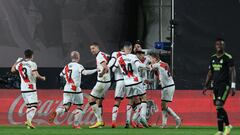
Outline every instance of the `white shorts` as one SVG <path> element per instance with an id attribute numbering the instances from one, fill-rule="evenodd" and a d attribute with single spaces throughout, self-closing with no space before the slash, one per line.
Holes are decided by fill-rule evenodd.
<path id="1" fill-rule="evenodd" d="M 93 89 L 92 90 L 90 94 L 91 96 L 99 99 L 103 99 L 108 89 L 110 88 L 111 84 L 110 82 L 108 83 L 97 82 Z"/>
<path id="2" fill-rule="evenodd" d="M 77 105 L 83 105 L 83 93 L 81 92 L 68 92 L 64 91 L 63 96 L 63 105 L 66 105 L 70 103 L 70 104 Z"/>
<path id="3" fill-rule="evenodd" d="M 171 102 L 172 102 L 175 90 L 175 86 L 174 85 L 163 89 L 161 92 L 161 97 L 162 101 Z"/>
<path id="4" fill-rule="evenodd" d="M 26 105 L 37 104 L 38 102 L 38 100 L 37 91 L 29 92 L 30 91 L 25 92 L 27 91 L 22 91 L 22 96 L 24 101 Z"/>
<path id="5" fill-rule="evenodd" d="M 127 98 L 131 98 L 135 96 L 138 96 L 139 94 L 140 92 L 141 94 L 141 90 L 142 92 L 144 88 L 143 87 L 142 83 L 140 84 L 139 84 L 131 86 L 126 87 L 126 96 Z"/>
<path id="6" fill-rule="evenodd" d="M 119 98 L 122 99 L 124 98 L 125 92 L 124 80 L 119 80 L 117 81 L 116 82 L 115 95 L 115 99 Z"/>
<path id="7" fill-rule="evenodd" d="M 142 96 L 146 94 L 147 85 L 143 83 L 140 85 L 142 85 L 142 89 L 139 90 L 137 95 L 140 96 Z"/>

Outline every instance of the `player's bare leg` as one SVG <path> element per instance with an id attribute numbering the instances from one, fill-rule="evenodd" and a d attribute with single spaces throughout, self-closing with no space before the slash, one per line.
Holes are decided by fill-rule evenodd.
<path id="1" fill-rule="evenodd" d="M 118 110 L 122 99 L 120 98 L 116 98 L 115 101 L 114 108 L 113 106 L 112 113 L 112 128 L 116 128 L 117 124 L 116 123 L 117 116 L 118 114 Z"/>
<path id="2" fill-rule="evenodd" d="M 81 129 L 80 125 L 81 119 L 82 121 L 83 112 L 81 106 L 82 105 L 78 105 L 76 109 L 72 112 L 74 116 L 74 120 L 72 128 L 73 127 L 75 129 Z"/>
<path id="3" fill-rule="evenodd" d="M 88 127 L 91 128 L 97 128 L 103 126 L 104 126 L 104 124 L 102 119 L 102 115 L 101 112 L 103 111 L 100 111 L 99 106 L 96 102 L 96 99 L 94 97 L 90 96 L 89 99 L 89 103 L 97 119 L 97 122 L 93 125 Z"/>
<path id="4" fill-rule="evenodd" d="M 26 114 L 27 120 L 25 123 L 25 125 L 26 125 L 28 129 L 33 129 L 36 127 L 32 124 L 32 120 L 35 115 L 35 114 L 37 110 L 37 104 L 34 104 L 27 106 Z"/>
<path id="5" fill-rule="evenodd" d="M 55 118 L 59 115 L 61 115 L 68 111 L 70 109 L 71 105 L 71 103 L 67 103 L 69 104 L 66 104 L 62 106 L 59 106 L 54 112 L 53 111 L 49 117 L 49 122 L 52 123 L 53 123 Z"/>
<path id="6" fill-rule="evenodd" d="M 174 118 L 176 122 L 176 128 L 179 128 L 181 125 L 181 120 L 179 116 L 169 107 L 167 106 L 167 102 L 166 101 L 162 101 L 161 108 L 162 106 L 162 126 L 160 127 L 165 128 L 166 128 L 167 124 L 168 114 L 169 114 L 174 117 Z"/>
<path id="7" fill-rule="evenodd" d="M 147 106 L 147 97 L 145 93 L 144 95 L 143 95 L 139 98 L 141 98 L 141 112 L 140 113 L 141 117 L 145 119 L 146 120 Z M 148 125 L 149 127 L 149 124 Z"/>

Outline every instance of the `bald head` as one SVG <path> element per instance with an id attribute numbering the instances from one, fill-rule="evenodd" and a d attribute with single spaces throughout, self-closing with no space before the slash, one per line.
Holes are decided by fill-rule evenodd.
<path id="1" fill-rule="evenodd" d="M 72 51 L 71 54 L 71 60 L 77 62 L 81 61 L 80 60 L 80 53 L 77 51 Z"/>

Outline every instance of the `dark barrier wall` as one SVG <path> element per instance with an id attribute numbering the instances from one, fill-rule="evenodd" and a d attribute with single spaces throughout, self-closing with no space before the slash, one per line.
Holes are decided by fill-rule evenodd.
<path id="1" fill-rule="evenodd" d="M 240 52 L 239 54 L 240 48 L 239 42 L 240 22 L 239 14 L 240 12 L 240 2 L 237 0 L 202 0 L 198 1 L 184 0 L 176 0 L 175 8 L 176 16 L 176 20 L 178 24 L 176 27 L 176 33 L 175 58 L 174 56 L 175 64 L 175 78 L 177 86 L 177 89 L 198 89 L 202 88 L 202 83 L 205 79 L 208 68 L 209 59 L 214 52 L 214 41 L 216 37 L 223 37 L 226 41 L 226 50 L 232 55 L 235 60 L 238 76 L 240 72 Z M 238 78 L 238 85 L 240 82 Z"/>
<path id="2" fill-rule="evenodd" d="M 23 50 L 27 48 L 30 48 L 34 50 L 36 55 L 35 60 L 38 64 L 39 67 L 63 67 L 69 59 L 67 56 L 71 50 L 80 50 L 82 59 L 81 63 L 91 68 L 95 62 L 94 58 L 90 53 L 88 44 L 91 42 L 96 41 L 102 44 L 101 50 L 111 53 L 114 50 L 119 50 L 119 43 L 125 40 L 131 40 L 136 39 L 137 19 L 136 19 L 138 10 L 137 6 L 138 0 L 0 0 L 0 29 L 1 33 L 0 40 L 0 67 L 10 67 L 13 62 L 16 61 L 17 57 L 22 56 Z"/>

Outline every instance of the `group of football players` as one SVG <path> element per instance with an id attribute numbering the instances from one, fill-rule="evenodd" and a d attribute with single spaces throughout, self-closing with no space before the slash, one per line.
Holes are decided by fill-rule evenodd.
<path id="1" fill-rule="evenodd" d="M 74 116 L 73 128 L 80 129 L 80 122 L 83 116 L 83 112 L 82 108 L 83 102 L 83 94 L 81 88 L 80 89 L 82 75 L 89 75 L 97 72 L 97 80 L 96 84 L 92 90 L 88 99 L 88 103 L 91 107 L 97 119 L 96 123 L 88 128 L 98 128 L 104 126 L 104 122 L 102 117 L 103 111 L 103 107 L 102 103 L 105 95 L 111 85 L 111 74 L 114 74 L 114 82 L 116 83 L 115 92 L 115 102 L 112 111 L 112 128 L 117 128 L 117 117 L 120 104 L 125 96 L 128 100 L 128 104 L 126 108 L 126 124 L 125 128 L 135 127 L 143 128 L 143 127 L 147 128 L 151 126 L 146 117 L 147 109 L 147 85 L 151 83 L 146 77 L 146 71 L 155 72 L 156 78 L 158 78 L 162 88 L 161 95 L 162 105 L 161 103 L 162 111 L 162 128 L 166 128 L 168 115 L 173 116 L 176 121 L 176 128 L 179 128 L 181 124 L 181 119 L 171 108 L 167 106 L 167 103 L 172 101 L 175 89 L 175 85 L 172 77 L 170 71 L 168 64 L 160 60 L 160 57 L 158 53 L 151 53 L 147 56 L 143 51 L 140 42 L 136 42 L 133 46 L 131 42 L 124 42 L 121 50 L 112 53 L 111 56 L 101 51 L 98 43 L 94 42 L 89 45 L 91 53 L 96 56 L 96 64 L 97 68 L 92 70 L 86 70 L 80 63 L 80 53 L 77 51 L 72 51 L 70 55 L 72 61 L 66 65 L 60 74 L 60 76 L 65 78 L 66 82 L 63 93 L 63 105 L 58 107 L 55 111 L 52 112 L 49 118 L 49 122 L 53 122 L 56 117 L 63 114 L 69 110 L 72 105 L 77 105 L 76 109 L 72 112 Z M 27 121 L 25 123 L 26 127 L 31 129 L 35 128 L 32 122 L 32 120 L 37 110 L 38 101 L 36 84 L 36 80 L 39 79 L 44 81 L 46 78 L 38 73 L 37 69 L 37 65 L 33 60 L 33 50 L 27 49 L 24 53 L 26 58 L 19 58 L 14 64 L 11 69 L 12 72 L 18 72 L 21 79 L 21 90 L 22 96 L 27 107 L 26 114 Z"/>

